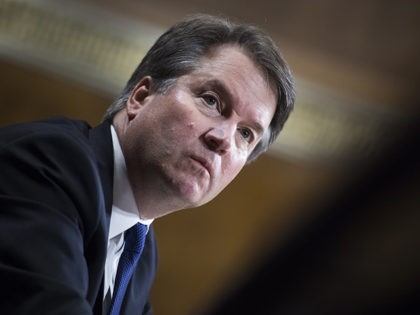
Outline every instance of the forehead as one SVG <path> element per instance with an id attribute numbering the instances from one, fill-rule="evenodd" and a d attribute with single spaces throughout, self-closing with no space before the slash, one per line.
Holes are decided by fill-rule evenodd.
<path id="1" fill-rule="evenodd" d="M 230 85 L 236 83 L 240 84 L 244 87 L 250 88 L 254 86 L 260 89 L 260 94 L 276 94 L 274 89 L 268 77 L 254 62 L 246 53 L 244 49 L 238 46 L 232 45 L 222 45 L 214 48 L 208 53 L 201 58 L 197 67 L 191 74 L 201 74 L 208 77 L 212 77 L 226 83 L 225 81 L 229 81 Z"/>
<path id="2" fill-rule="evenodd" d="M 223 75 L 230 74 L 251 78 L 252 77 L 259 77 L 268 83 L 268 81 L 261 70 L 246 53 L 244 49 L 235 45 L 221 45 L 212 49 L 200 59 L 197 69 L 192 72 L 211 71 L 214 75 L 223 74 Z"/>

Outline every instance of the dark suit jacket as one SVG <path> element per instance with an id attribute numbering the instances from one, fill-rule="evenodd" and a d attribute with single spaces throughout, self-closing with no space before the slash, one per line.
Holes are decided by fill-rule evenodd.
<path id="1" fill-rule="evenodd" d="M 66 314 L 77 315 L 102 313 L 103 276 L 113 191 L 113 152 L 110 125 L 106 122 L 93 129 L 83 122 L 58 118 L 0 128 L 0 314 Z M 157 267 L 157 252 L 153 229 L 151 228 L 138 266 L 128 287 L 121 314 L 151 314 L 148 296 Z"/>

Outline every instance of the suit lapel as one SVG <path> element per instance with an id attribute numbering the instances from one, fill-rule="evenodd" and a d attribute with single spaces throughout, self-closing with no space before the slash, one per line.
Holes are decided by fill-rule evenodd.
<path id="1" fill-rule="evenodd" d="M 89 138 L 93 149 L 96 156 L 96 160 L 100 174 L 104 195 L 105 200 L 105 204 L 108 224 L 109 225 L 110 216 L 112 207 L 113 193 L 113 175 L 114 167 L 112 138 L 110 128 L 110 123 L 107 121 L 90 130 Z"/>
<path id="2" fill-rule="evenodd" d="M 112 139 L 109 122 L 106 121 L 89 131 L 89 140 L 96 157 L 96 161 L 100 175 L 104 197 L 105 203 L 105 217 L 103 222 L 105 234 L 105 254 L 108 237 L 111 212 L 113 200 L 113 181 L 114 163 Z M 101 314 L 107 310 L 103 309 L 103 278 L 104 266 L 101 266 L 101 272 L 97 275 L 101 278 L 97 279 L 101 284 L 97 293 L 94 308 L 94 314 Z"/>

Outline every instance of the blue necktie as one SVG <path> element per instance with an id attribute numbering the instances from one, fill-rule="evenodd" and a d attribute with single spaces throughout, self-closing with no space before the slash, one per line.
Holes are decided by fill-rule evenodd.
<path id="1" fill-rule="evenodd" d="M 143 250 L 147 228 L 145 225 L 138 223 L 129 229 L 124 233 L 125 245 L 119 262 L 118 267 L 114 289 L 114 292 L 110 308 L 110 315 L 119 315 L 122 304 L 127 287 L 141 254 Z"/>

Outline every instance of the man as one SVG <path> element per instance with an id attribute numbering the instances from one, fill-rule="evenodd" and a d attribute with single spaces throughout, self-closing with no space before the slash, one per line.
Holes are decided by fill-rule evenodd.
<path id="1" fill-rule="evenodd" d="M 157 250 L 151 223 L 155 219 L 178 210 L 199 206 L 211 200 L 230 183 L 245 165 L 259 156 L 277 136 L 292 109 L 294 101 L 294 83 L 288 67 L 279 54 L 273 41 L 256 28 L 242 25 L 236 26 L 221 18 L 199 15 L 178 23 L 159 38 L 136 69 L 119 99 L 108 109 L 104 122 L 93 129 L 83 122 L 60 118 L 6 127 L 0 131 L 0 242 L 1 313 L 7 314 L 151 314 L 148 296 L 156 270 Z M 136 243 L 137 256 L 126 259 L 132 243 Z M 132 237 L 133 229 L 141 229 L 140 236 Z"/>

